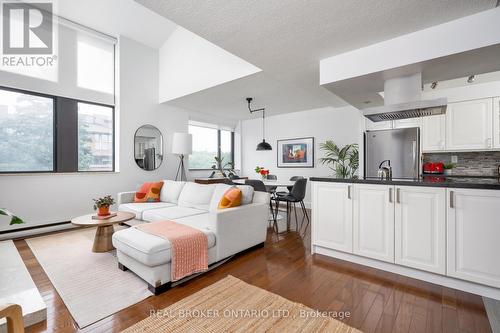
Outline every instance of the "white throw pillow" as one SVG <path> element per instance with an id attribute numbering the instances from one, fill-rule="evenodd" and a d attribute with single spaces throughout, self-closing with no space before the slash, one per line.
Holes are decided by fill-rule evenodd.
<path id="1" fill-rule="evenodd" d="M 186 183 L 187 182 L 183 181 L 163 180 L 164 183 L 161 190 L 160 195 L 160 201 L 165 202 L 177 203 L 181 192 Z"/>
<path id="2" fill-rule="evenodd" d="M 244 205 L 249 204 L 253 202 L 254 190 L 254 189 L 252 186 L 248 185 L 237 185 L 236 187 L 240 189 L 242 192 L 242 205 Z"/>
<path id="3" fill-rule="evenodd" d="M 206 210 L 209 210 L 209 207 L 215 187 L 215 186 L 211 184 L 207 185 L 198 184 L 193 182 L 187 182 L 184 186 L 179 197 L 178 201 L 178 205 L 184 207 L 188 207 Z"/>
<path id="4" fill-rule="evenodd" d="M 225 192 L 233 186 L 225 184 L 216 184 L 215 188 L 210 204 L 209 211 L 213 212 L 218 210 L 218 206 Z M 236 187 L 240 189 L 242 193 L 241 205 L 245 205 L 249 204 L 253 201 L 254 189 L 252 186 L 246 185 L 237 185 Z"/>

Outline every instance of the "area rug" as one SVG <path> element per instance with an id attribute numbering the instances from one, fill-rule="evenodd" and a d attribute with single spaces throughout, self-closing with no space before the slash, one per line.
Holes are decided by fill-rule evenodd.
<path id="1" fill-rule="evenodd" d="M 283 332 L 359 332 L 359 331 L 323 313 L 309 308 L 301 304 L 290 301 L 280 296 L 246 283 L 232 276 L 227 277 L 164 309 L 154 312 L 147 318 L 124 330 L 125 333 L 146 332 Z"/>
<path id="2" fill-rule="evenodd" d="M 148 290 L 146 283 L 130 271 L 124 272 L 118 269 L 115 251 L 104 253 L 95 253 L 91 252 L 95 231 L 95 227 L 77 230 L 28 239 L 26 241 L 60 296 L 79 327 L 83 328 L 136 303 L 152 295 Z M 116 230 L 123 228 L 115 226 Z"/>

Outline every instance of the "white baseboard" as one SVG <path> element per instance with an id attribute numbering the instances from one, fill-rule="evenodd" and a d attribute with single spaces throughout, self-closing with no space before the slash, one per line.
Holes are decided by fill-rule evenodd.
<path id="1" fill-rule="evenodd" d="M 367 266 L 417 279 L 451 288 L 494 299 L 500 300 L 500 289 L 453 278 L 432 273 L 419 270 L 377 260 L 339 251 L 329 249 L 316 245 L 312 245 L 311 252 L 340 259 L 362 265 Z"/>

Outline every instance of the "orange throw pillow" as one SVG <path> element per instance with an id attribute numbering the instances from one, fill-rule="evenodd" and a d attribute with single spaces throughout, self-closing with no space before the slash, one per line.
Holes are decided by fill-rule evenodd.
<path id="1" fill-rule="evenodd" d="M 148 182 L 143 184 L 139 190 L 135 194 L 134 201 L 135 203 L 152 202 L 159 202 L 160 200 L 160 192 L 163 185 L 163 181 L 159 182 Z"/>
<path id="2" fill-rule="evenodd" d="M 222 209 L 240 206 L 241 204 L 242 194 L 241 190 L 235 187 L 232 187 L 225 192 L 220 201 L 218 205 L 218 209 Z"/>

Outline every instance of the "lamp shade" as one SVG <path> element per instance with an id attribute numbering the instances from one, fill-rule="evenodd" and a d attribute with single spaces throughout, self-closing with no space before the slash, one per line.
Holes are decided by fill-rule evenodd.
<path id="1" fill-rule="evenodd" d="M 261 150 L 272 150 L 272 146 L 264 140 L 262 142 L 258 144 L 256 150 L 260 151 Z"/>
<path id="2" fill-rule="evenodd" d="M 184 155 L 188 155 L 192 153 L 192 135 L 187 133 L 174 133 L 172 143 L 172 152 L 173 154 Z"/>

